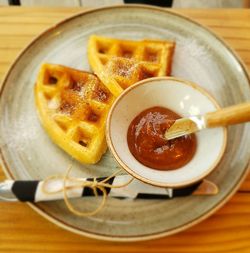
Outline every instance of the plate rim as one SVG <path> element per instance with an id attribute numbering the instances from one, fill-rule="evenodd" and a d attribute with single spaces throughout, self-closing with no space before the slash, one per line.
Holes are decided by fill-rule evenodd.
<path id="1" fill-rule="evenodd" d="M 206 213 L 201 215 L 194 220 L 170 230 L 162 231 L 144 235 L 115 236 L 99 234 L 94 232 L 85 231 L 68 224 L 61 220 L 59 218 L 47 213 L 43 208 L 33 203 L 27 203 L 29 206 L 43 217 L 62 228 L 71 232 L 94 239 L 99 239 L 107 241 L 118 241 L 123 242 L 142 241 L 160 238 L 178 233 L 191 227 L 203 221 L 213 214 L 225 204 L 236 192 L 246 177 L 250 169 L 250 157 L 248 162 L 241 174 L 239 179 L 232 188 L 232 190 L 215 206 L 209 209 Z M 241 67 L 241 68 L 250 86 L 250 78 L 245 63 L 240 59 L 235 50 L 230 47 L 226 42 L 213 31 L 210 28 L 199 23 L 193 19 L 185 15 L 179 13 L 174 10 L 166 9 L 163 8 L 140 4 L 127 4 L 125 5 L 113 5 L 81 11 L 66 18 L 48 27 L 32 39 L 17 56 L 8 69 L 2 81 L 0 92 L 0 99 L 1 101 L 4 89 L 12 70 L 26 51 L 30 49 L 38 40 L 60 26 L 78 17 L 85 15 L 85 14 L 97 12 L 110 9 L 133 8 L 152 10 L 174 15 L 200 27 L 209 33 L 225 47 L 231 54 Z M 15 179 L 3 156 L 2 148 L 0 146 L 1 167 L 6 177 L 10 179 Z"/>

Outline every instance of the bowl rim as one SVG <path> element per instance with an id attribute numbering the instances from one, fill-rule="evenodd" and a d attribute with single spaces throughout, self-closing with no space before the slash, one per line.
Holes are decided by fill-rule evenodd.
<path id="1" fill-rule="evenodd" d="M 137 179 L 143 182 L 154 186 L 161 187 L 179 188 L 191 185 L 196 182 L 203 179 L 215 169 L 219 164 L 223 157 L 225 153 L 226 148 L 228 139 L 228 132 L 226 127 L 222 127 L 223 131 L 223 142 L 218 156 L 216 160 L 200 175 L 193 178 L 189 180 L 186 180 L 181 183 L 166 183 L 158 182 L 145 178 L 139 174 L 129 167 L 127 165 L 125 162 L 123 162 L 115 148 L 111 136 L 111 130 L 110 123 L 116 107 L 120 102 L 124 96 L 125 96 L 131 91 L 137 88 L 142 85 L 149 84 L 155 81 L 175 81 L 193 88 L 197 90 L 209 99 L 217 109 L 221 109 L 221 107 L 218 103 L 216 99 L 207 91 L 196 83 L 179 78 L 175 77 L 154 77 L 152 78 L 145 79 L 138 82 L 129 87 L 118 96 L 115 101 L 112 105 L 107 118 L 106 125 L 106 140 L 110 151 L 120 166 L 128 173 Z"/>
<path id="2" fill-rule="evenodd" d="M 129 235 L 123 236 L 117 235 L 113 237 L 109 235 L 92 232 L 73 226 L 54 216 L 36 204 L 32 203 L 27 203 L 30 207 L 46 219 L 64 229 L 79 235 L 101 240 L 125 242 L 150 240 L 164 237 L 180 232 L 197 224 L 209 217 L 221 208 L 236 192 L 250 170 L 250 158 L 247 162 L 238 179 L 221 200 L 216 202 L 209 210 L 189 222 L 169 230 L 158 231 L 152 234 Z M 158 11 L 164 13 L 173 15 L 183 19 L 196 25 L 212 35 L 214 39 L 220 42 L 224 46 L 237 62 L 240 66 L 247 80 L 248 84 L 250 83 L 250 77 L 248 73 L 246 65 L 240 58 L 234 49 L 221 37 L 216 34 L 212 29 L 207 26 L 203 25 L 194 19 L 189 17 L 185 14 L 154 6 L 138 4 L 127 4 L 125 5 L 115 5 L 102 7 L 81 11 L 66 18 L 61 20 L 43 31 L 39 34 L 29 43 L 24 48 L 18 55 L 10 66 L 2 80 L 2 85 L 0 89 L 0 97 L 1 97 L 7 82 L 12 70 L 23 55 L 28 49 L 42 37 L 46 35 L 63 24 L 83 15 L 109 9 L 128 8 L 132 8 L 134 7 Z M 7 178 L 11 179 L 15 178 L 11 170 L 6 161 L 1 149 L 0 150 L 0 157 L 1 167 Z"/>

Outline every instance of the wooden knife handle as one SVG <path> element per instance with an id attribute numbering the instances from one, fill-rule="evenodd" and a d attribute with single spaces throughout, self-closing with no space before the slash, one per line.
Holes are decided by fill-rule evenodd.
<path id="1" fill-rule="evenodd" d="M 224 108 L 214 112 L 207 113 L 205 116 L 206 126 L 209 128 L 215 127 L 232 125 L 246 122 L 250 121 L 250 102 L 240 104 Z"/>

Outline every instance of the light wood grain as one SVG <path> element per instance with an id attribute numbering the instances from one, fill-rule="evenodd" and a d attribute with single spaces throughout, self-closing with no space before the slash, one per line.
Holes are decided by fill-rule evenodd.
<path id="1" fill-rule="evenodd" d="M 55 0 L 51 1 L 45 0 L 21 0 L 20 2 L 22 6 L 48 6 L 46 7 L 53 6 L 57 7 L 62 6 L 67 7 L 80 6 L 80 1 L 78 0 L 70 0 L 72 1 L 64 0 Z"/>
<path id="2" fill-rule="evenodd" d="M 205 115 L 206 125 L 211 128 L 213 127 L 226 126 L 242 123 L 246 123 L 246 122 L 250 121 L 250 102 L 240 104 L 236 105 L 225 108 L 223 108 L 217 111 L 208 113 Z"/>
<path id="3" fill-rule="evenodd" d="M 241 187 L 239 192 L 223 208 L 210 218 L 198 225 L 186 231 L 173 236 L 152 241 L 146 242 L 122 244 L 118 243 L 100 242 L 73 234 L 63 230 L 44 219 L 32 210 L 25 204 L 0 203 L 0 252 L 121 252 L 225 252 L 230 253 L 235 252 L 250 252 L 250 174 Z M 0 80 L 2 79 L 11 63 L 22 49 L 37 35 L 42 31 L 60 20 L 83 10 L 79 8 L 36 8 L 0 7 Z M 250 10 L 245 9 L 227 10 L 222 9 L 218 10 L 175 10 L 174 11 L 190 17 L 209 27 L 217 34 L 224 38 L 229 45 L 233 47 L 240 56 L 250 71 Z M 5 178 L 3 173 L 0 169 L 0 180 Z"/>
<path id="4" fill-rule="evenodd" d="M 3 204 L 1 207 L 1 213 L 9 215 L 0 215 L 0 221 L 1 226 L 0 235 L 0 252 L 50 252 L 66 252 L 118 252 L 122 253 L 131 252 L 150 252 L 154 253 L 161 252 L 188 252 L 192 253 L 209 252 L 249 252 L 250 216 L 250 194 L 237 193 L 228 204 L 214 215 L 197 226 L 176 235 L 156 240 L 146 242 L 130 243 L 122 243 L 100 242 L 70 233 L 59 228 L 53 224 L 42 218 L 25 204 Z"/>

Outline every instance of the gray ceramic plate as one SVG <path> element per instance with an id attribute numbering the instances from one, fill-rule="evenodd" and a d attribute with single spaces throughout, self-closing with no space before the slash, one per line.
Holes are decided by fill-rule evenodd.
<path id="1" fill-rule="evenodd" d="M 95 34 L 127 39 L 141 39 L 146 38 L 173 39 L 177 43 L 173 66 L 173 75 L 198 83 L 215 97 L 221 106 L 226 106 L 245 101 L 250 99 L 249 79 L 245 69 L 232 51 L 218 38 L 207 29 L 184 17 L 161 9 L 142 6 L 120 6 L 94 10 L 77 15 L 66 20 L 46 31 L 32 42 L 21 54 L 12 66 L 4 81 L 0 101 L 0 108 L 1 122 L 0 126 L 1 164 L 8 176 L 17 179 L 41 179 L 56 173 L 63 173 L 68 165 L 73 163 L 76 176 L 98 176 L 109 175 L 116 169 L 117 165 L 108 151 L 99 164 L 95 166 L 82 165 L 74 161 L 63 151 L 53 144 L 39 123 L 34 102 L 33 89 L 39 66 L 44 62 L 61 64 L 85 70 L 90 70 L 86 54 L 86 47 L 89 36 Z M 66 209 L 63 201 L 30 205 L 38 212 L 53 222 L 73 232 L 92 237 L 111 240 L 140 240 L 154 238 L 175 233 L 191 226 L 207 217 L 220 207 L 236 190 L 246 174 L 250 152 L 250 125 L 239 125 L 229 128 L 228 135 L 228 145 L 224 156 L 220 164 L 208 178 L 218 184 L 220 191 L 218 195 L 211 197 L 193 196 L 165 201 L 150 201 L 146 200 L 132 201 L 113 199 L 109 199 L 104 209 L 97 216 L 86 218 L 80 218 L 73 215 Z M 75 200 L 75 205 L 80 206 L 85 210 L 94 207 L 97 200 Z"/>

